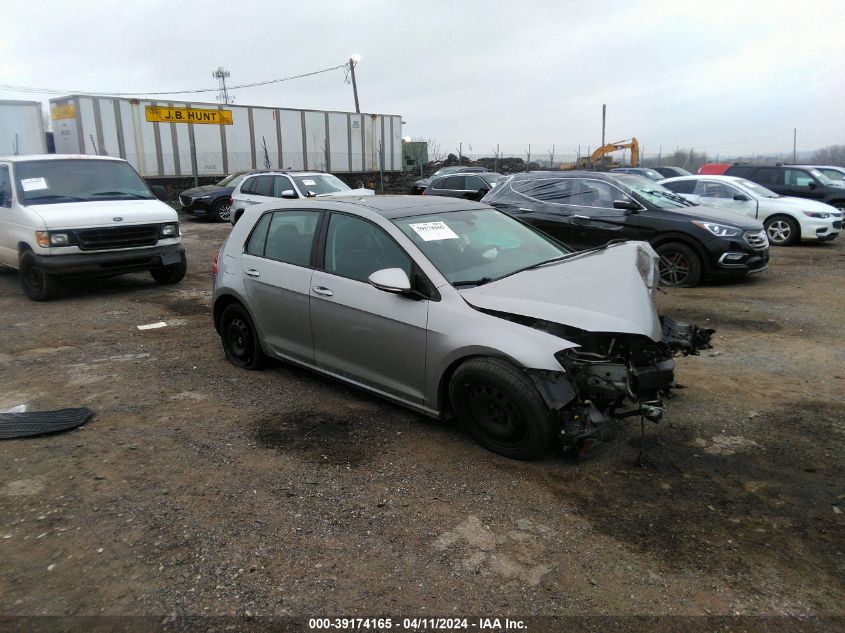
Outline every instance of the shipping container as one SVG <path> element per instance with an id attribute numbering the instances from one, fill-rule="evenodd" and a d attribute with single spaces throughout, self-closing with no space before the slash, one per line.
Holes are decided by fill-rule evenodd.
<path id="1" fill-rule="evenodd" d="M 47 149 L 41 103 L 32 101 L 14 101 L 0 100 L 0 155 L 47 154 Z"/>
<path id="2" fill-rule="evenodd" d="M 71 95 L 49 100 L 57 153 L 75 153 L 109 155 L 126 159 L 145 177 L 221 176 L 240 170 L 265 168 L 337 172 L 378 172 L 381 160 L 384 171 L 400 171 L 402 167 L 402 116 L 253 106 Z"/>

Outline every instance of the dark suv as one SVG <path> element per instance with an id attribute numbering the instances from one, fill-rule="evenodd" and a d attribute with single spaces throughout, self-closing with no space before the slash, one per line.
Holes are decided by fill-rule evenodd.
<path id="1" fill-rule="evenodd" d="M 493 172 L 481 172 L 479 173 L 458 173 L 433 179 L 430 185 L 423 191 L 423 195 L 441 196 L 461 198 L 478 201 L 498 184 L 507 178 L 503 175 Z"/>
<path id="2" fill-rule="evenodd" d="M 195 216 L 208 217 L 217 222 L 227 222 L 230 218 L 230 202 L 231 194 L 240 182 L 248 175 L 262 171 L 260 170 L 247 170 L 230 174 L 215 184 L 202 186 L 185 190 L 180 193 L 178 199 L 183 210 Z"/>
<path id="3" fill-rule="evenodd" d="M 766 268 L 769 260 L 769 246 L 765 231 L 759 221 L 732 213 L 696 205 L 662 186 L 642 176 L 579 171 L 567 172 L 535 172 L 515 174 L 484 197 L 482 201 L 533 225 L 576 249 L 591 248 L 615 239 L 641 240 L 649 242 L 661 257 L 660 275 L 662 285 L 693 287 L 705 279 L 737 279 Z"/>
<path id="4" fill-rule="evenodd" d="M 416 180 L 411 187 L 410 193 L 416 195 L 420 195 L 430 184 L 434 179 L 445 175 L 457 173 L 479 173 L 488 171 L 483 167 L 459 166 L 450 166 L 441 168 L 429 177 Z"/>
<path id="5" fill-rule="evenodd" d="M 845 210 L 845 184 L 841 181 L 834 181 L 814 167 L 793 165 L 754 165 L 737 163 L 730 165 L 724 173 L 726 175 L 741 177 L 762 185 L 780 195 L 812 199 L 829 204 L 841 210 Z"/>

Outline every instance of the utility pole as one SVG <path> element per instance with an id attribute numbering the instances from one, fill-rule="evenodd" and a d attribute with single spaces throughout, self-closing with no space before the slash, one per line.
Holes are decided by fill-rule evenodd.
<path id="1" fill-rule="evenodd" d="M 604 146 L 606 142 L 605 138 L 606 122 L 606 104 L 602 104 L 602 128 L 601 141 L 601 145 Z"/>
<path id="2" fill-rule="evenodd" d="M 494 163 L 494 172 L 498 172 L 498 168 L 499 150 L 499 144 L 497 144 Z"/>
<path id="3" fill-rule="evenodd" d="M 357 86 L 355 72 L 355 67 L 359 59 L 356 59 L 356 56 L 354 56 L 349 59 L 349 65 L 353 90 L 355 105 L 355 109 L 356 113 L 360 113 L 359 101 L 358 96 Z"/>
<path id="4" fill-rule="evenodd" d="M 530 169 L 531 146 L 529 142 L 529 144 L 527 154 L 527 160 L 526 167 L 525 171 L 528 172 Z"/>
<path id="5" fill-rule="evenodd" d="M 219 84 L 219 91 L 217 97 L 218 101 L 224 104 L 229 104 L 234 102 L 234 98 L 229 97 L 226 84 L 226 80 L 230 75 L 229 71 L 225 70 L 221 65 L 215 70 L 213 71 L 212 76 L 218 80 Z"/>
<path id="6" fill-rule="evenodd" d="M 553 145 L 550 155 L 550 163 L 549 168 L 553 170 L 555 151 L 555 145 Z"/>
<path id="7" fill-rule="evenodd" d="M 459 143 L 458 154 L 458 166 L 462 165 L 462 142 Z"/>
<path id="8" fill-rule="evenodd" d="M 794 128 L 793 133 L 793 163 L 797 163 L 797 128 Z"/>

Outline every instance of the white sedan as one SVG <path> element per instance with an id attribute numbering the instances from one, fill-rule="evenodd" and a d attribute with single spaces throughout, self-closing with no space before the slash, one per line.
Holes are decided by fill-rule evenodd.
<path id="1" fill-rule="evenodd" d="M 802 198 L 781 196 L 758 184 L 740 177 L 717 175 L 692 175 L 661 180 L 660 184 L 697 204 L 720 208 L 760 220 L 764 225 L 770 242 L 774 245 L 785 246 L 794 244 L 802 240 L 833 240 L 839 235 L 842 225 L 842 212 L 833 206 L 817 201 Z"/>

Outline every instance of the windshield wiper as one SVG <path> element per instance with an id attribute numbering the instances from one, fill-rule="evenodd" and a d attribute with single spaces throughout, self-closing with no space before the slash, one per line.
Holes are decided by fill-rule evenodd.
<path id="1" fill-rule="evenodd" d="M 492 281 L 492 278 L 488 277 L 483 277 L 478 279 L 472 280 L 462 280 L 451 283 L 453 287 L 472 286 L 478 286 L 483 285 Z"/>
<path id="2" fill-rule="evenodd" d="M 25 202 L 31 203 L 43 200 L 58 200 L 81 201 L 87 201 L 85 198 L 74 196 L 54 194 L 47 195 L 43 195 L 35 197 L 29 197 L 25 198 Z"/>
<path id="3" fill-rule="evenodd" d="M 95 196 L 99 196 L 124 195 L 142 199 L 152 199 L 146 196 L 131 192 L 121 191 L 101 191 L 99 192 L 95 192 L 90 195 Z"/>
<path id="4" fill-rule="evenodd" d="M 697 205 L 677 194 L 662 191 L 654 190 L 642 190 L 646 193 L 651 194 L 658 195 L 667 199 L 683 204 L 683 206 L 697 206 Z"/>

